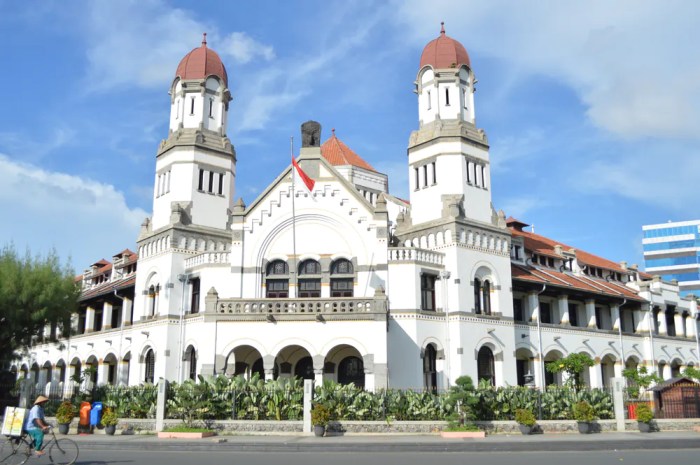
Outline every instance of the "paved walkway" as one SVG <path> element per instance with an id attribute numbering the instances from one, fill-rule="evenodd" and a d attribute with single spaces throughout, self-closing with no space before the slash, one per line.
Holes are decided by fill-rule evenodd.
<path id="1" fill-rule="evenodd" d="M 418 452 L 437 451 L 565 451 L 655 449 L 700 449 L 700 433 L 690 432 L 661 432 L 646 434 L 635 432 L 581 435 L 577 434 L 503 435 L 489 436 L 483 439 L 445 439 L 438 435 L 408 434 L 349 434 L 319 438 L 312 435 L 290 434 L 225 435 L 195 440 L 175 439 L 160 439 L 153 435 L 122 435 L 108 436 L 103 434 L 83 435 L 71 434 L 67 436 L 79 443 L 80 447 L 87 450 L 207 450 L 220 449 L 225 450 L 281 452 L 310 451 L 355 451 L 359 450 L 377 452 L 414 451 Z"/>

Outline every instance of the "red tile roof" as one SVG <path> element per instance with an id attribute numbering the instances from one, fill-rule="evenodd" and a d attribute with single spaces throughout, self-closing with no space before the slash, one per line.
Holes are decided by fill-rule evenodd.
<path id="1" fill-rule="evenodd" d="M 646 302 L 646 300 L 637 295 L 633 289 L 628 288 L 621 283 L 607 281 L 603 279 L 590 277 L 581 275 L 575 275 L 569 272 L 561 272 L 556 270 L 511 264 L 512 277 L 514 281 L 526 281 L 560 288 L 571 289 L 583 292 L 627 299 L 642 302 Z"/>
<path id="2" fill-rule="evenodd" d="M 523 231 L 511 227 L 511 233 L 513 237 L 523 237 L 524 241 L 525 249 L 537 254 L 546 256 L 559 257 L 554 250 L 557 244 L 564 250 L 575 249 L 577 261 L 583 264 L 620 272 L 627 272 L 628 270 L 623 269 L 620 264 L 595 255 L 543 236 L 531 232 Z"/>
<path id="3" fill-rule="evenodd" d="M 182 79 L 205 79 L 209 76 L 213 75 L 221 78 L 226 86 L 228 86 L 228 81 L 227 72 L 218 54 L 214 50 L 207 48 L 206 33 L 205 33 L 200 47 L 194 49 L 183 58 L 179 64 L 175 74 Z"/>
<path id="4" fill-rule="evenodd" d="M 92 298 L 108 294 L 112 294 L 115 290 L 120 290 L 135 285 L 136 279 L 135 275 L 124 279 L 113 282 L 106 282 L 94 288 L 88 290 L 82 293 L 79 300 L 82 301 L 88 300 Z"/>
<path id="5" fill-rule="evenodd" d="M 325 142 L 321 146 L 321 152 L 323 157 L 330 163 L 335 166 L 341 166 L 350 165 L 372 171 L 376 171 L 370 164 L 365 161 L 344 143 L 335 135 L 335 129 L 333 130 L 332 136 Z"/>
<path id="6" fill-rule="evenodd" d="M 422 53 L 419 68 L 420 69 L 427 65 L 431 65 L 434 68 L 455 68 L 462 65 L 466 65 L 471 68 L 470 59 L 465 47 L 459 42 L 445 35 L 444 23 L 440 23 L 442 24 L 440 36 L 427 44 Z"/>

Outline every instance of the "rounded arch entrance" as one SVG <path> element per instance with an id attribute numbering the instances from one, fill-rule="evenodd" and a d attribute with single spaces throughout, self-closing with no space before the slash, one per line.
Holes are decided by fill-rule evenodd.
<path id="1" fill-rule="evenodd" d="M 534 354 L 532 350 L 526 347 L 521 347 L 515 350 L 517 382 L 519 386 L 524 386 L 529 385 L 534 382 L 534 375 L 535 371 L 534 360 Z"/>
<path id="2" fill-rule="evenodd" d="M 601 359 L 600 364 L 600 370 L 602 383 L 604 388 L 612 388 L 612 380 L 615 376 L 615 368 L 616 358 L 611 354 L 607 354 Z"/>
<path id="3" fill-rule="evenodd" d="M 116 385 L 117 381 L 117 364 L 118 364 L 116 356 L 112 353 L 110 353 L 103 359 L 104 379 L 100 382 L 111 385 Z"/>
<path id="4" fill-rule="evenodd" d="M 342 344 L 332 348 L 325 357 L 323 370 L 324 374 L 324 379 L 329 379 L 345 385 L 349 384 L 353 384 L 357 387 L 364 388 L 365 384 L 364 362 L 361 353 L 354 347 L 346 344 Z"/>
<path id="5" fill-rule="evenodd" d="M 546 369 L 547 363 L 555 361 L 560 359 L 564 357 L 563 353 L 556 349 L 547 352 L 544 359 L 545 365 L 545 370 L 544 368 L 545 376 L 545 386 L 554 385 L 562 386 L 563 382 L 562 373 L 553 373 Z"/>
<path id="6" fill-rule="evenodd" d="M 265 378 L 262 355 L 257 349 L 249 345 L 241 345 L 230 351 L 226 358 L 224 369 L 224 373 L 229 376 L 243 376 L 246 380 L 256 375 L 261 379 Z"/>
<path id="7" fill-rule="evenodd" d="M 301 346 L 297 345 L 289 345 L 280 350 L 275 358 L 275 363 L 273 375 L 274 379 L 281 378 L 285 378 L 298 377 L 304 379 L 315 379 L 313 364 L 313 360 L 308 350 Z"/>

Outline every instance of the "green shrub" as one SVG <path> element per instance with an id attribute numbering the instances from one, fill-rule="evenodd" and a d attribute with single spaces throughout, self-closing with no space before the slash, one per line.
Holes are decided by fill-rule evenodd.
<path id="1" fill-rule="evenodd" d="M 580 401 L 573 405 L 573 416 L 576 421 L 581 422 L 593 422 L 596 418 L 596 414 L 594 409 L 591 404 L 585 401 Z"/>
<path id="2" fill-rule="evenodd" d="M 73 405 L 70 401 L 63 401 L 59 406 L 56 412 L 56 419 L 59 424 L 67 424 L 71 423 L 76 414 L 76 410 Z"/>
<path id="3" fill-rule="evenodd" d="M 101 422 L 103 426 L 115 426 L 118 424 L 119 418 L 114 408 L 107 407 L 102 415 Z"/>
<path id="4" fill-rule="evenodd" d="M 313 406 L 311 413 L 311 421 L 314 426 L 326 426 L 330 420 L 330 413 L 326 407 L 322 404 L 318 403 Z"/>
<path id="5" fill-rule="evenodd" d="M 646 403 L 638 403 L 636 406 L 636 415 L 638 422 L 646 423 L 650 423 L 654 418 L 654 414 L 650 406 Z"/>
<path id="6" fill-rule="evenodd" d="M 519 424 L 531 427 L 535 425 L 536 419 L 532 411 L 525 409 L 517 409 L 515 412 L 515 421 Z"/>

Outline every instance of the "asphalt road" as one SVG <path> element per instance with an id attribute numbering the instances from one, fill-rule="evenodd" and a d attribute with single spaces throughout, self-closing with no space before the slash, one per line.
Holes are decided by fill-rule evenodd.
<path id="1" fill-rule="evenodd" d="M 320 451 L 312 453 L 298 452 L 287 453 L 273 452 L 197 451 L 179 451 L 175 452 L 149 451 L 81 450 L 77 465 L 139 464 L 158 465 L 205 465 L 209 464 L 234 465 L 375 465 L 464 465 L 468 464 L 483 465 L 505 465 L 509 464 L 528 465 L 592 465 L 620 465 L 624 464 L 645 465 L 656 465 L 660 463 L 690 464 L 697 463 L 697 450 L 678 450 L 547 452 L 432 452 L 428 453 L 382 452 L 365 453 L 360 450 L 356 452 L 328 452 Z M 32 458 L 30 464 L 45 465 L 49 463 L 47 458 Z"/>

